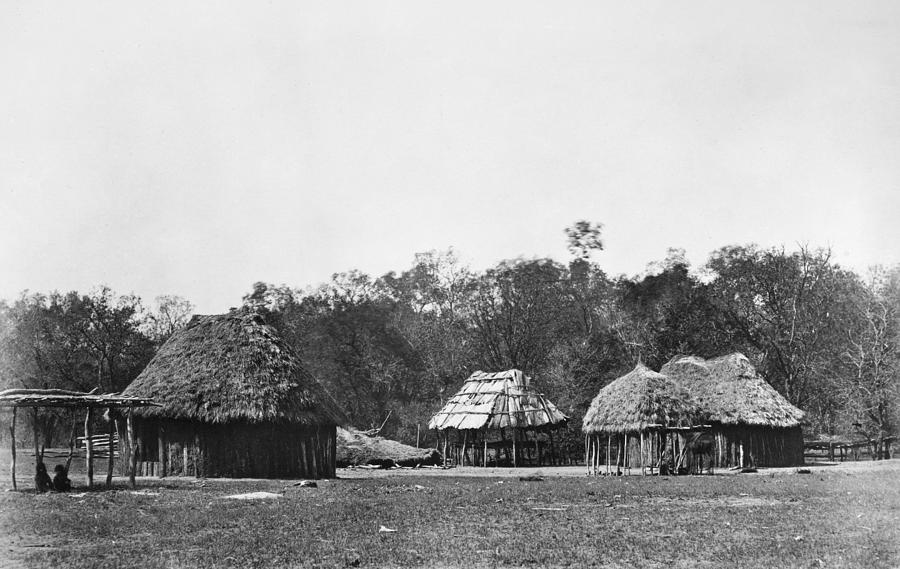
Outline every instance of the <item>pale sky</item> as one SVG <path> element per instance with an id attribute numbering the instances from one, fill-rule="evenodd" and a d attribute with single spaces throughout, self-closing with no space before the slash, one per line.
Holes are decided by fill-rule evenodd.
<path id="1" fill-rule="evenodd" d="M 697 266 L 715 249 L 728 244 L 832 246 L 837 262 L 863 272 L 870 263 L 900 263 L 900 60 L 900 2 L 797 1 L 707 2 L 258 2 L 0 2 L 0 298 L 13 299 L 23 290 L 88 290 L 102 282 L 120 293 L 136 292 L 149 304 L 157 294 L 180 294 L 195 303 L 199 313 L 224 312 L 259 280 L 301 287 L 326 281 L 332 273 L 356 268 L 375 275 L 408 269 L 416 252 L 451 246 L 476 270 L 516 256 L 567 259 L 563 229 L 581 218 L 605 223 L 606 250 L 595 258 L 610 274 L 634 274 L 665 256 L 667 247 L 682 247 Z"/>

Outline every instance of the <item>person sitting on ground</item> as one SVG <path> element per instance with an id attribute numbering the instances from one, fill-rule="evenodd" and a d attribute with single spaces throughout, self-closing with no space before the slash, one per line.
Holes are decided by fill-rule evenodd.
<path id="1" fill-rule="evenodd" d="M 55 468 L 55 474 L 52 482 L 53 484 L 53 489 L 58 492 L 65 492 L 71 490 L 71 482 L 67 476 L 67 471 L 63 465 L 58 464 Z"/>
<path id="2" fill-rule="evenodd" d="M 53 483 L 47 472 L 46 467 L 42 461 L 37 463 L 35 479 L 37 490 L 40 492 L 45 492 L 49 490 L 53 487 Z"/>

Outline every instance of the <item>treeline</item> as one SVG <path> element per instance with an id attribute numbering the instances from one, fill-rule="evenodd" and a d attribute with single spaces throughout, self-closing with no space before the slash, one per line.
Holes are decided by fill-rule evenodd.
<path id="1" fill-rule="evenodd" d="M 383 434 L 408 442 L 471 372 L 520 368 L 533 377 L 534 384 L 578 423 L 599 388 L 643 362 L 655 370 L 678 353 L 711 357 L 735 351 L 745 353 L 777 391 L 808 413 L 809 433 L 861 433 L 874 438 L 897 433 L 900 393 L 900 269 L 876 269 L 863 277 L 834 264 L 828 250 L 761 249 L 754 246 L 728 246 L 713 253 L 704 265 L 693 270 L 678 249 L 637 277 L 609 277 L 595 259 L 603 247 L 599 225 L 580 222 L 565 230 L 572 258 L 566 265 L 550 259 L 508 259 L 481 273 L 461 265 L 453 250 L 417 254 L 411 268 L 376 278 L 356 271 L 337 274 L 327 283 L 306 290 L 257 282 L 243 300 L 244 307 L 264 313 L 300 354 L 308 368 L 329 388 L 359 428 L 378 427 L 391 412 Z M 160 343 L 187 320 L 192 307 L 179 297 L 164 297 L 154 310 L 145 310 L 135 297 L 118 297 L 105 289 L 91 295 L 24 295 L 15 302 L 0 305 L 0 333 L 3 381 L 10 386 L 121 389 L 142 369 Z M 581 444 L 577 427 L 569 430 L 573 447 Z"/>

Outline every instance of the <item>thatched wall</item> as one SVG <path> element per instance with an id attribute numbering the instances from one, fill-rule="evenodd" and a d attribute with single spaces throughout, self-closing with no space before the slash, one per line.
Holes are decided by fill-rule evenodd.
<path id="1" fill-rule="evenodd" d="M 139 461 L 157 464 L 144 466 L 143 472 L 150 466 L 155 475 L 252 478 L 331 478 L 335 477 L 336 441 L 336 429 L 334 425 L 327 426 L 263 423 L 259 424 L 241 423 L 211 424 L 163 419 L 135 419 L 135 434 L 141 446 Z"/>
<path id="2" fill-rule="evenodd" d="M 750 426 L 734 426 L 716 425 L 713 430 L 716 440 L 716 465 L 721 468 L 741 466 L 776 467 L 804 465 L 804 452 L 802 431 L 801 427 L 777 428 Z"/>
<path id="3" fill-rule="evenodd" d="M 729 426 L 717 424 L 703 430 L 667 430 L 657 429 L 628 433 L 601 433 L 586 436 L 586 461 L 590 471 L 596 473 L 616 473 L 621 469 L 641 469 L 645 467 L 657 467 L 665 463 L 672 471 L 676 464 L 682 472 L 698 473 L 702 470 L 752 466 L 759 467 L 776 467 L 799 466 L 804 464 L 804 457 L 802 431 L 800 427 L 780 428 L 741 426 Z"/>

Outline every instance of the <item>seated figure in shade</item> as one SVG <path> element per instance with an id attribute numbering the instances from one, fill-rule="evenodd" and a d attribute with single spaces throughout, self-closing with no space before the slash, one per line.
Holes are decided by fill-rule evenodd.
<path id="1" fill-rule="evenodd" d="M 54 491 L 63 492 L 71 490 L 71 482 L 67 476 L 66 468 L 62 465 L 58 464 L 55 468 L 55 474 L 52 482 Z"/>
<path id="2" fill-rule="evenodd" d="M 39 492 L 45 492 L 53 488 L 53 483 L 47 472 L 46 467 L 43 462 L 38 462 L 36 469 L 36 473 L 35 477 L 36 487 Z"/>

